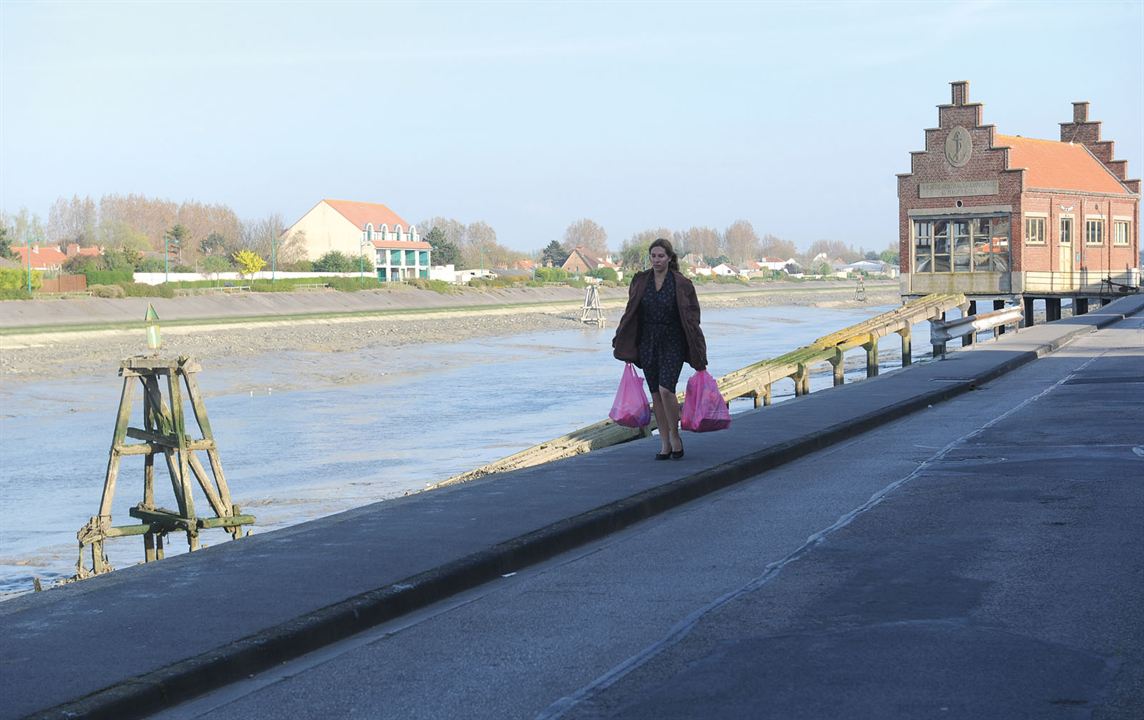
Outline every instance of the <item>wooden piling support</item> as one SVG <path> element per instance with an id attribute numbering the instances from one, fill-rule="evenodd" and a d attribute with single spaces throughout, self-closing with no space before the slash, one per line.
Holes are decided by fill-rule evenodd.
<path id="1" fill-rule="evenodd" d="M 866 349 L 867 369 L 867 377 L 871 378 L 875 377 L 879 374 L 878 343 L 877 337 L 871 337 L 870 341 L 862 346 Z"/>

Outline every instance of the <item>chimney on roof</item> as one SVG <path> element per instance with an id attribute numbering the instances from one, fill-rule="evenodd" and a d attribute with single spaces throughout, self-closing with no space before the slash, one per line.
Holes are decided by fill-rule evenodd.
<path id="1" fill-rule="evenodd" d="M 78 243 L 68 243 L 66 250 L 66 256 L 70 258 L 70 257 L 74 257 L 79 254 L 79 247 Z"/>
<path id="2" fill-rule="evenodd" d="M 959 106 L 965 105 L 968 101 L 968 81 L 956 81 L 951 83 L 952 105 Z"/>
<path id="3" fill-rule="evenodd" d="M 1073 123 L 1083 123 L 1088 122 L 1088 110 L 1089 102 L 1085 101 L 1086 102 L 1073 102 Z"/>

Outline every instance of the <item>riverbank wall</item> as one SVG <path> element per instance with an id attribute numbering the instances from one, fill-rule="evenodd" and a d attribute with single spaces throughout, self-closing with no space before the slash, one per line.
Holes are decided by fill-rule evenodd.
<path id="1" fill-rule="evenodd" d="M 554 306 L 575 307 L 584 301 L 584 289 L 568 286 L 473 289 L 464 287 L 453 293 L 440 293 L 403 285 L 374 290 L 343 292 L 330 290 L 272 293 L 247 292 L 170 298 L 86 298 L 0 301 L 0 332 L 10 333 L 75 326 L 118 325 L 140 322 L 151 304 L 163 323 L 183 323 L 201 320 L 214 320 L 409 313 L 505 307 Z M 809 281 L 743 285 L 713 284 L 697 286 L 701 298 L 744 298 L 752 296 L 773 296 L 775 304 L 800 304 L 854 298 L 855 284 L 842 281 Z M 627 300 L 627 287 L 601 287 L 599 294 L 603 306 L 621 306 Z M 896 281 L 871 281 L 866 284 L 866 293 L 897 294 Z"/>

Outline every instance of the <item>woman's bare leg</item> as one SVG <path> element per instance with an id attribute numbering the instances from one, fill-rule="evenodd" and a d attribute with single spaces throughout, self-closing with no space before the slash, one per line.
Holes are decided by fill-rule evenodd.
<path id="1" fill-rule="evenodd" d="M 662 438 L 666 433 L 671 450 L 678 451 L 683 449 L 681 438 L 679 434 L 679 428 L 680 410 L 676 393 L 661 386 L 657 390 L 656 407 L 662 406 L 664 417 L 660 417 L 657 409 L 657 420 Z"/>
<path id="2" fill-rule="evenodd" d="M 661 449 L 660 454 L 667 454 L 671 452 L 671 437 L 668 430 L 669 426 L 669 422 L 664 405 L 657 390 L 652 405 L 655 416 L 657 427 L 659 430 L 661 442 Z"/>

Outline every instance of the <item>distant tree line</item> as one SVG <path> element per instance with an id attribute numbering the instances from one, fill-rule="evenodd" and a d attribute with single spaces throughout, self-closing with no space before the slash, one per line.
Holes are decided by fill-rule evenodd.
<path id="1" fill-rule="evenodd" d="M 246 249 L 268 260 L 275 254 L 278 267 L 284 269 L 305 259 L 302 243 L 296 238 L 285 244 L 277 242 L 284 227 L 281 216 L 275 213 L 262 218 L 243 220 L 228 206 L 191 201 L 178 203 L 169 200 L 132 195 L 105 195 L 97 201 L 89 197 L 58 198 L 50 207 L 46 223 L 25 208 L 16 213 L 0 215 L 0 226 L 5 228 L 9 242 L 14 245 L 23 244 L 101 246 L 119 266 L 131 262 L 137 270 L 160 270 L 167 266 L 174 270 L 216 272 L 235 268 L 234 259 L 236 253 Z"/>
<path id="2" fill-rule="evenodd" d="M 100 264 L 101 269 L 132 267 L 141 271 L 184 271 L 215 272 L 236 269 L 235 254 L 247 250 L 270 262 L 273 255 L 278 269 L 350 272 L 361 269 L 362 259 L 333 255 L 310 262 L 305 260 L 304 237 L 296 233 L 286 244 L 279 241 L 285 225 L 277 212 L 263 218 L 243 220 L 229 206 L 191 201 L 181 203 L 139 195 L 110 195 L 94 200 L 89 197 L 58 198 L 51 206 L 46 223 L 25 208 L 14 214 L 0 214 L 0 256 L 26 242 L 55 245 L 101 246 L 107 250 L 103 259 L 72 259 L 72 266 Z M 628 270 L 644 269 L 648 244 L 660 236 L 670 239 L 680 256 L 695 255 L 711 265 L 726 262 L 737 265 L 766 257 L 797 260 L 805 266 L 820 253 L 848 263 L 863 259 L 897 263 L 896 243 L 880 252 L 853 247 L 839 240 L 818 239 L 803 253 L 791 241 L 768 233 L 760 236 L 749 221 L 739 219 L 723 229 L 697 225 L 681 231 L 657 226 L 633 234 L 610 252 L 607 230 L 590 218 L 581 218 L 568 225 L 561 239 L 552 239 L 533 254 L 512 250 L 499 243 L 495 229 L 483 219 L 468 223 L 438 215 L 417 223 L 421 238 L 432 246 L 433 264 L 452 264 L 459 269 L 511 267 L 520 260 L 531 260 L 540 266 L 560 267 L 572 251 L 579 247 L 599 257 L 608 256 Z"/>

